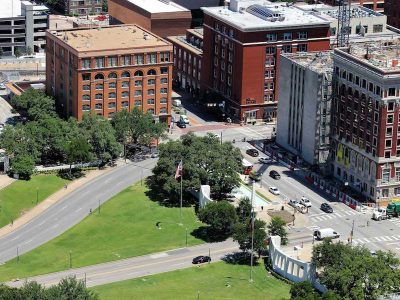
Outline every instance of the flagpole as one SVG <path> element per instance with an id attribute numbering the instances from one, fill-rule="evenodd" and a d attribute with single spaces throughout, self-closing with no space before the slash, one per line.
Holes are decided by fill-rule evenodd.
<path id="1" fill-rule="evenodd" d="M 183 225 L 182 216 L 182 211 L 183 195 L 183 162 L 181 159 L 181 169 L 180 180 L 181 178 L 180 183 L 180 225 Z"/>

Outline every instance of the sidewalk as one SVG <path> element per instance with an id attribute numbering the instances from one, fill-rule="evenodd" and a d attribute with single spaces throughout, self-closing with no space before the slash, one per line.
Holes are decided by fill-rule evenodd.
<path id="1" fill-rule="evenodd" d="M 126 163 L 122 160 L 119 160 L 116 167 L 107 167 L 101 170 L 97 169 L 89 172 L 83 177 L 72 182 L 68 184 L 67 188 L 63 188 L 59 190 L 44 200 L 27 212 L 17 219 L 13 221 L 12 225 L 10 224 L 0 228 L 0 238 L 12 232 L 26 224 L 44 211 L 67 195 L 71 193 L 92 180 L 102 175 L 110 172 L 120 165 L 124 165 Z M 1 186 L 2 182 L 7 180 L 2 180 L 2 177 L 0 177 L 0 183 L 1 189 L 5 186 Z"/>
<path id="2" fill-rule="evenodd" d="M 10 177 L 9 176 L 4 174 L 5 175 L 0 175 L 0 190 L 6 187 L 15 181 L 17 180 Z"/>

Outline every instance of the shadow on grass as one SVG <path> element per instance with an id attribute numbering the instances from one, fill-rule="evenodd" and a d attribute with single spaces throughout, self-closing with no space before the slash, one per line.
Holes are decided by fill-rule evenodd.
<path id="1" fill-rule="evenodd" d="M 228 234 L 223 234 L 216 232 L 213 230 L 208 226 L 202 226 L 192 231 L 190 234 L 196 238 L 200 239 L 208 243 L 215 242 L 221 242 L 226 240 L 230 235 Z"/>
<path id="2" fill-rule="evenodd" d="M 83 171 L 80 169 L 72 169 L 71 174 L 70 173 L 69 169 L 63 169 L 58 171 L 58 176 L 63 179 L 71 180 L 80 178 L 84 176 L 85 175 Z"/>
<path id="3" fill-rule="evenodd" d="M 236 265 L 249 265 L 250 267 L 251 261 L 251 256 L 249 252 L 245 252 L 241 251 L 240 252 L 236 252 L 228 254 L 222 258 L 223 261 L 229 264 Z M 253 257 L 253 266 L 258 266 L 259 264 L 258 260 L 258 256 L 255 254 Z"/>

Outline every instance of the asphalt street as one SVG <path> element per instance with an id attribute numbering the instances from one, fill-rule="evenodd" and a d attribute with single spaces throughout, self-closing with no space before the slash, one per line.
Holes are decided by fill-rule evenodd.
<path id="1" fill-rule="evenodd" d="M 127 187 L 151 174 L 151 169 L 156 165 L 156 159 L 147 159 L 140 162 L 127 164 L 116 168 L 112 171 L 93 180 L 68 195 L 50 207 L 41 214 L 28 223 L 0 239 L 0 263 L 3 263 L 17 256 L 27 252 L 37 247 L 58 236 L 73 226 L 78 223 L 88 215 L 91 209 L 94 211 L 97 207 Z"/>
<path id="2" fill-rule="evenodd" d="M 6 284 L 10 286 L 19 287 L 23 285 L 25 281 L 35 281 L 41 284 L 48 286 L 56 284 L 63 278 L 70 276 L 74 276 L 78 279 L 85 280 L 87 286 L 93 286 L 140 277 L 191 267 L 192 267 L 192 259 L 197 256 L 204 255 L 210 255 L 212 262 L 220 261 L 225 255 L 239 250 L 237 244 L 230 240 L 219 243 L 207 244 L 191 247 L 183 248 L 127 259 L 75 269 L 33 277 L 16 281 L 7 282 Z"/>

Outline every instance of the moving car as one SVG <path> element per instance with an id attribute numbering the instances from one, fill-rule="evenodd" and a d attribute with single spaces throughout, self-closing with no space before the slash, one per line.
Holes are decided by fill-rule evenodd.
<path id="1" fill-rule="evenodd" d="M 249 156 L 255 157 L 259 156 L 259 152 L 255 149 L 247 149 L 246 152 L 246 154 L 251 155 Z"/>
<path id="2" fill-rule="evenodd" d="M 280 193 L 279 189 L 276 187 L 270 187 L 269 190 L 272 194 L 277 195 L 281 194 Z"/>
<path id="3" fill-rule="evenodd" d="M 190 123 L 188 117 L 185 115 L 180 115 L 180 120 L 178 121 L 183 122 L 186 124 L 189 124 Z"/>
<path id="4" fill-rule="evenodd" d="M 4 83 L 0 83 L 0 90 L 5 90 L 6 89 L 6 85 Z"/>
<path id="5" fill-rule="evenodd" d="M 179 128 L 186 128 L 186 123 L 180 120 L 176 123 Z"/>
<path id="6" fill-rule="evenodd" d="M 307 198 L 303 196 L 302 198 L 301 196 L 300 203 L 301 204 L 307 207 L 312 207 L 311 201 Z"/>
<path id="7" fill-rule="evenodd" d="M 255 181 L 260 181 L 261 179 L 262 174 L 259 172 L 257 172 L 253 171 L 249 173 L 249 178 Z"/>
<path id="8" fill-rule="evenodd" d="M 327 203 L 322 203 L 320 209 L 325 212 L 328 213 L 333 213 L 333 208 Z"/>
<path id="9" fill-rule="evenodd" d="M 319 240 L 321 240 L 325 238 L 339 238 L 340 236 L 340 234 L 335 231 L 331 228 L 326 228 L 324 229 L 319 229 L 314 231 L 314 237 L 315 237 Z"/>
<path id="10" fill-rule="evenodd" d="M 263 164 L 267 164 L 272 163 L 272 160 L 265 157 L 262 157 L 261 159 L 260 157 L 258 161 Z"/>
<path id="11" fill-rule="evenodd" d="M 295 208 L 300 208 L 301 206 L 301 205 L 298 200 L 292 199 L 290 199 L 288 203 L 288 205 L 289 205 Z"/>
<path id="12" fill-rule="evenodd" d="M 269 174 L 272 178 L 276 179 L 280 179 L 280 175 L 277 171 L 273 170 L 271 170 Z"/>
<path id="13" fill-rule="evenodd" d="M 198 264 L 207 262 L 211 262 L 211 257 L 207 256 L 198 256 L 194 258 L 193 257 L 192 264 Z"/>

